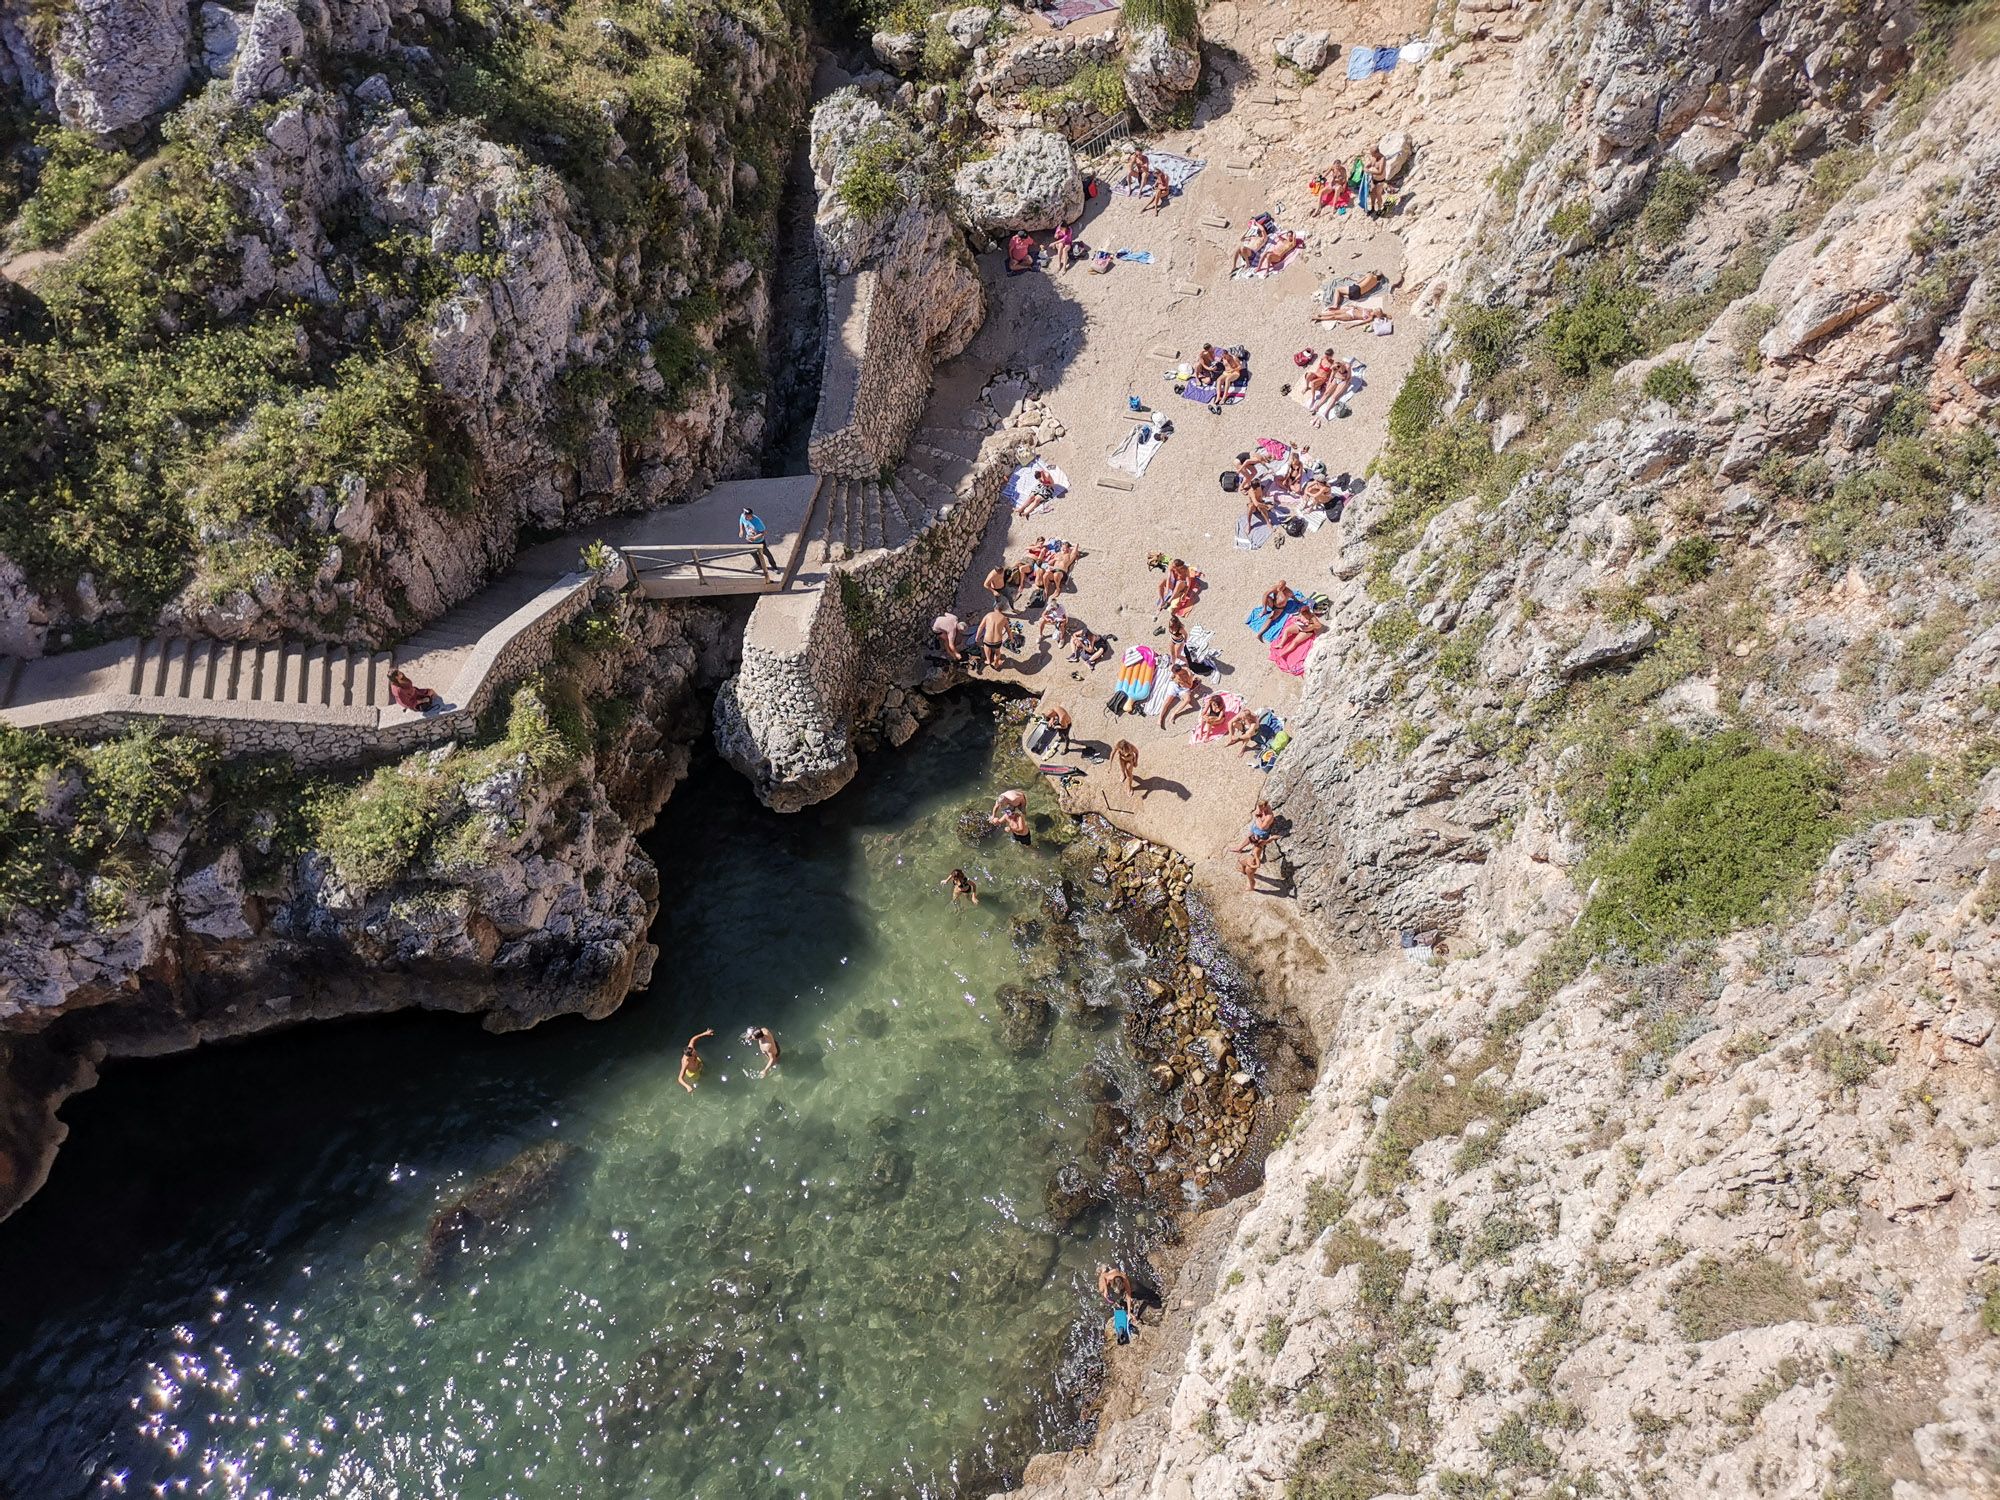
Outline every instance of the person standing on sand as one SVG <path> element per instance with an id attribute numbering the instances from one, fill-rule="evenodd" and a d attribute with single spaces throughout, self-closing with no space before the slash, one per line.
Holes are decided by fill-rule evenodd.
<path id="1" fill-rule="evenodd" d="M 1121 739 L 1114 746 L 1114 761 L 1121 775 L 1125 789 L 1129 792 L 1136 792 L 1143 801 L 1147 791 L 1137 786 L 1135 778 L 1138 765 L 1138 750 L 1130 741 Z"/>
<path id="2" fill-rule="evenodd" d="M 997 669 L 1004 664 L 1002 649 L 1009 637 L 1012 624 L 1004 611 L 997 607 L 983 617 L 978 628 L 978 641 L 984 657 L 984 665 L 991 669 Z"/>
<path id="3" fill-rule="evenodd" d="M 1245 840 L 1232 848 L 1231 852 L 1241 853 L 1254 849 L 1261 855 L 1262 849 L 1275 835 L 1276 815 L 1268 800 L 1260 799 L 1255 806 L 1252 817 L 1247 827 Z"/>
<path id="4" fill-rule="evenodd" d="M 714 1029 L 707 1029 L 690 1037 L 683 1050 L 677 1080 L 685 1092 L 692 1093 L 703 1072 L 704 1064 L 698 1052 L 698 1043 L 715 1035 Z"/>
<path id="5" fill-rule="evenodd" d="M 1246 891 L 1254 893 L 1257 889 L 1257 881 L 1261 868 L 1262 861 L 1261 848 L 1244 853 L 1240 858 L 1238 864 L 1239 871 L 1246 877 Z"/>
<path id="6" fill-rule="evenodd" d="M 1005 602 L 1004 595 L 1009 583 L 1004 567 L 996 566 L 986 575 L 982 585 L 989 593 L 996 609 L 1002 608 Z"/>
<path id="7" fill-rule="evenodd" d="M 762 1078 L 768 1075 L 780 1062 L 780 1048 L 774 1035 L 769 1028 L 760 1026 L 750 1028 L 745 1038 L 758 1048 L 765 1059 L 764 1067 L 757 1077 Z"/>

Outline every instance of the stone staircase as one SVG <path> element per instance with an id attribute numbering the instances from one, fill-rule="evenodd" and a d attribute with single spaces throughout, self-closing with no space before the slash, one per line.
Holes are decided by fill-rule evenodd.
<path id="1" fill-rule="evenodd" d="M 819 529 L 809 545 L 809 559 L 820 566 L 899 546 L 933 523 L 955 503 L 957 485 L 972 472 L 984 434 L 956 429 L 926 428 L 912 442 L 900 467 L 885 480 L 826 477 Z"/>

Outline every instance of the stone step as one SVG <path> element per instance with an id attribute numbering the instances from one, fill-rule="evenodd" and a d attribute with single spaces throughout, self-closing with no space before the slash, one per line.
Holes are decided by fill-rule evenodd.
<path id="1" fill-rule="evenodd" d="M 899 472 L 899 479 L 903 482 L 922 505 L 929 522 L 934 522 L 946 508 L 954 503 L 955 497 L 948 487 L 941 484 L 933 475 L 912 463 L 907 463 Z"/>
<path id="2" fill-rule="evenodd" d="M 991 432 L 951 426 L 926 426 L 917 433 L 917 439 L 939 446 L 956 448 L 963 447 L 972 454 L 977 454 Z"/>
<path id="3" fill-rule="evenodd" d="M 861 550 L 873 550 L 884 546 L 879 487 L 871 481 L 857 481 L 856 486 L 860 501 L 863 525 Z"/>
<path id="4" fill-rule="evenodd" d="M 909 455 L 912 461 L 938 481 L 940 485 L 956 496 L 959 484 L 972 473 L 974 465 L 967 457 L 920 442 L 911 445 Z"/>
<path id="5" fill-rule="evenodd" d="M 889 484 L 877 483 L 871 486 L 875 493 L 883 530 L 883 545 L 890 547 L 899 547 L 909 540 L 912 534 L 911 529 L 904 519 L 900 505 L 894 497 L 892 488 Z"/>
<path id="6" fill-rule="evenodd" d="M 816 524 L 819 563 L 825 564 L 833 559 L 837 536 L 843 519 L 841 515 L 841 484 L 836 478 L 828 477 L 823 480 L 819 501 L 819 512 Z"/>
<path id="7" fill-rule="evenodd" d="M 905 484 L 900 474 L 892 474 L 886 492 L 889 502 L 893 504 L 906 532 L 913 536 L 923 530 L 929 522 L 923 504 Z"/>
<path id="8" fill-rule="evenodd" d="M 279 675 L 283 657 L 282 648 L 274 643 L 261 643 L 255 647 L 255 659 L 251 666 L 251 678 L 246 696 L 249 701 L 268 702 L 279 701 Z"/>

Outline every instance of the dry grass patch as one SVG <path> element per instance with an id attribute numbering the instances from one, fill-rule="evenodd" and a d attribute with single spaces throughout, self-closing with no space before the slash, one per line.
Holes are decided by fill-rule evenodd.
<path id="1" fill-rule="evenodd" d="M 1675 1283 L 1668 1302 L 1684 1338 L 1701 1343 L 1739 1331 L 1810 1318 L 1811 1294 L 1795 1270 L 1769 1257 L 1741 1257 L 1727 1261 L 1706 1255 Z"/>

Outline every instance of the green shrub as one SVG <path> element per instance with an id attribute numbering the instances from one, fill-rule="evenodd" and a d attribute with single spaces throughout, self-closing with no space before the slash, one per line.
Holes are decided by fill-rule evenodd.
<path id="1" fill-rule="evenodd" d="M 1640 959 L 1660 958 L 1682 941 L 1718 936 L 1773 916 L 1781 902 L 1803 886 L 1839 837 L 1831 777 L 1805 756 L 1752 747 L 1746 736 L 1732 735 L 1705 742 L 1669 742 L 1640 760 L 1615 764 L 1603 798 L 1585 821 L 1607 844 L 1586 865 L 1583 878 L 1597 887 L 1570 937 L 1581 958 L 1618 950 Z"/>
<path id="2" fill-rule="evenodd" d="M 0 911 L 17 908 L 51 911 L 64 905 L 84 874 L 103 872 L 122 886 L 129 875 L 151 866 L 145 836 L 184 806 L 205 781 L 216 762 L 216 751 L 200 741 L 162 733 L 155 725 L 98 743 L 82 744 L 0 725 Z M 98 897 L 109 915 L 109 896 Z"/>
<path id="3" fill-rule="evenodd" d="M 1416 639 L 1421 630 L 1416 619 L 1408 609 L 1399 607 L 1385 611 L 1370 623 L 1368 632 L 1371 642 L 1384 652 L 1393 653 L 1400 652 Z"/>
<path id="4" fill-rule="evenodd" d="M 1386 1317 L 1395 1302 L 1413 1259 L 1408 1252 L 1391 1250 L 1372 1237 L 1348 1225 L 1343 1225 L 1327 1238 L 1322 1257 L 1322 1271 L 1330 1277 L 1350 1266 L 1359 1266 L 1358 1296 L 1362 1308 L 1373 1317 Z"/>
<path id="5" fill-rule="evenodd" d="M 1654 248 L 1664 247 L 1680 236 L 1711 192 L 1711 185 L 1705 178 L 1674 158 L 1667 157 L 1656 167 L 1635 229 L 1641 243 Z"/>
<path id="6" fill-rule="evenodd" d="M 1529 170 L 1561 136 L 1561 126 L 1551 120 L 1531 128 L 1524 137 L 1520 149 L 1494 171 L 1490 183 L 1496 195 L 1503 202 L 1517 198 Z"/>
<path id="7" fill-rule="evenodd" d="M 1547 226 L 1549 233 L 1556 239 L 1566 244 L 1579 237 L 1587 235 L 1592 223 L 1592 211 L 1587 199 L 1579 198 L 1563 205 L 1550 216 Z"/>
<path id="8" fill-rule="evenodd" d="M 1442 507 L 1463 497 L 1475 475 L 1492 463 L 1491 441 L 1469 407 L 1462 407 L 1446 421 L 1442 410 L 1450 392 L 1443 365 L 1434 352 L 1421 353 L 1392 404 L 1387 419 L 1389 443 L 1375 467 L 1393 491 L 1388 509 L 1372 524 L 1370 533 L 1389 557 L 1413 544 L 1423 525 Z"/>
<path id="9" fill-rule="evenodd" d="M 1561 374 L 1581 378 L 1600 368 L 1611 369 L 1628 362 L 1642 351 L 1637 317 L 1649 294 L 1621 275 L 1600 267 L 1590 272 L 1581 289 L 1559 298 L 1542 326 L 1541 339 L 1544 350 Z"/>
<path id="10" fill-rule="evenodd" d="M 908 145 L 898 137 L 885 133 L 862 143 L 856 150 L 840 181 L 837 193 L 840 201 L 863 219 L 873 220 L 886 217 L 901 208 L 907 197 L 898 175 L 908 159 Z"/>
<path id="11" fill-rule="evenodd" d="M 91 137 L 80 131 L 49 128 L 40 131 L 36 142 L 45 154 L 31 195 L 21 207 L 15 228 L 15 242 L 24 248 L 39 248 L 59 244 L 107 209 L 109 190 L 132 166 L 129 156 L 99 148 Z"/>
<path id="12" fill-rule="evenodd" d="M 1511 358 L 1520 340 L 1522 316 L 1519 310 L 1505 305 L 1487 306 L 1470 302 L 1461 302 L 1455 306 L 1446 323 L 1453 336 L 1453 352 L 1468 360 L 1475 380 L 1484 382 L 1491 379 Z"/>
<path id="13" fill-rule="evenodd" d="M 1973 429 L 1962 433 L 1897 436 L 1877 444 L 1871 466 L 1843 477 L 1810 500 L 1807 515 L 1807 547 L 1813 559 L 1828 569 L 1840 569 L 1871 554 L 1906 542 L 1929 550 L 1941 544 L 1951 525 L 1953 504 L 1961 497 L 1975 504 L 1989 504 L 2000 491 L 2000 446 L 1989 432 Z"/>
<path id="14" fill-rule="evenodd" d="M 1670 587 L 1688 587 L 1707 577 L 1718 554 L 1716 543 L 1704 533 L 1676 539 L 1654 571 L 1655 587 L 1663 583 Z"/>
<path id="15" fill-rule="evenodd" d="M 1495 624 L 1494 616 L 1486 613 L 1471 620 L 1461 620 L 1438 652 L 1435 664 L 1436 675 L 1447 681 L 1461 683 L 1469 681 L 1476 671 L 1479 652 Z"/>
<path id="16" fill-rule="evenodd" d="M 1677 408 L 1689 402 L 1700 392 L 1700 382 L 1688 362 L 1680 360 L 1663 362 L 1648 372 L 1642 384 L 1642 394 L 1649 399 L 1662 401 Z"/>

